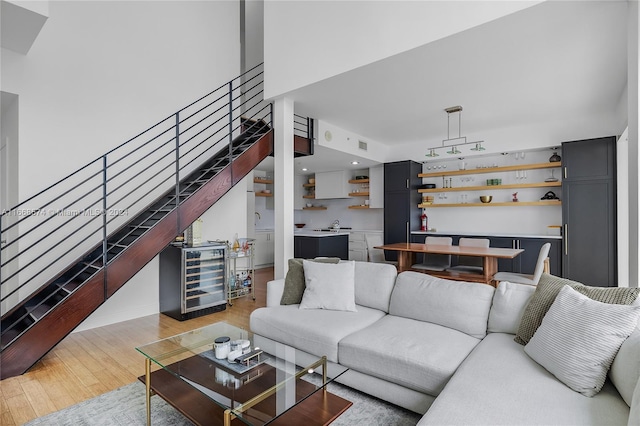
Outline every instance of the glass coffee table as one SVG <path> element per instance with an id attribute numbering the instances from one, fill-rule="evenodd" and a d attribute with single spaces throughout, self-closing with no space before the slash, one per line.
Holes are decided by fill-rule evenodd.
<path id="1" fill-rule="evenodd" d="M 296 364 L 294 348 L 284 345 L 278 345 L 273 354 L 264 352 L 253 346 L 253 335 L 248 331 L 223 322 L 213 324 L 135 348 L 145 356 L 145 376 L 140 377 L 146 385 L 147 425 L 151 424 L 151 395 L 157 394 L 197 425 L 220 425 L 309 424 L 328 424 L 345 411 L 352 403 L 326 391 L 326 384 L 335 379 L 326 377 L 326 357 L 320 357 L 313 363 L 302 368 Z M 225 356 L 234 348 L 237 361 L 229 362 Z M 311 375 L 320 367 L 322 371 L 322 379 Z M 217 338 L 220 343 L 216 344 L 218 353 L 213 345 Z M 153 364 L 161 367 L 152 371 Z"/>

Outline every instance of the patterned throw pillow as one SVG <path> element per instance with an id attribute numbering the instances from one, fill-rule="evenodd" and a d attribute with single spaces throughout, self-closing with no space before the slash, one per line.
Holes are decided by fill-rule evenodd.
<path id="1" fill-rule="evenodd" d="M 293 258 L 288 261 L 289 268 L 285 279 L 284 290 L 279 304 L 284 305 L 298 304 L 301 302 L 306 286 L 303 265 L 303 259 Z M 339 263 L 340 259 L 338 258 L 317 258 L 312 261 L 323 263 Z"/>
<path id="2" fill-rule="evenodd" d="M 580 283 L 566 279 L 543 273 L 535 291 L 525 309 L 515 339 L 516 342 L 523 345 L 527 344 L 542 322 L 543 318 L 553 303 L 560 290 L 566 285 L 589 298 L 600 302 L 612 304 L 629 305 L 633 303 L 640 293 L 640 288 L 606 287 L 596 287 L 586 286 Z"/>
<path id="3" fill-rule="evenodd" d="M 562 288 L 542 321 L 542 323 L 524 349 L 527 354 L 570 388 L 588 397 L 592 397 L 600 391 L 607 377 L 607 373 L 622 344 L 636 327 L 640 313 L 640 306 L 631 306 L 598 302 L 577 292 L 567 285 Z"/>

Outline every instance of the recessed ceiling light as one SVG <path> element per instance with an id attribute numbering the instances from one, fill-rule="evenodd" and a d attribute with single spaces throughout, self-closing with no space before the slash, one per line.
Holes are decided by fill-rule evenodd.
<path id="1" fill-rule="evenodd" d="M 305 168 L 300 169 L 303 171 L 307 171 L 309 169 Z"/>
<path id="2" fill-rule="evenodd" d="M 352 165 L 356 165 L 360 163 L 357 161 L 352 161 L 351 163 Z"/>

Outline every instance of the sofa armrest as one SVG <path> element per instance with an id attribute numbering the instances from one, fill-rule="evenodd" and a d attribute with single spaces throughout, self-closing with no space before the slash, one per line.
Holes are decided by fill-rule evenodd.
<path id="1" fill-rule="evenodd" d="M 276 280 L 272 280 L 267 283 L 267 294 L 266 305 L 267 307 L 278 306 L 280 305 L 280 303 L 284 289 L 284 285 L 285 279 L 278 279 Z"/>

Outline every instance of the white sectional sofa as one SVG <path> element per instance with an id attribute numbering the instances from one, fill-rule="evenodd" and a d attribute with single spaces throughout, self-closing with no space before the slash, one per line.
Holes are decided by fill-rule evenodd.
<path id="1" fill-rule="evenodd" d="M 384 264 L 355 262 L 355 297 L 357 312 L 316 309 L 299 309 L 299 304 L 279 305 L 285 280 L 268 282 L 267 307 L 253 311 L 250 321 L 256 345 L 268 351 L 275 350 L 277 342 L 295 347 L 298 364 L 304 365 L 323 355 L 329 357 L 328 376 L 334 376 L 348 368 L 336 381 L 424 415 L 419 425 L 523 424 L 566 425 L 640 425 L 640 328 L 624 342 L 613 364 L 603 389 L 593 397 L 586 397 L 565 385 L 525 353 L 524 346 L 513 341 L 524 310 L 536 287 L 501 282 L 496 290 L 491 286 L 438 279 L 421 273 L 407 272 L 396 275 L 395 267 Z"/>

